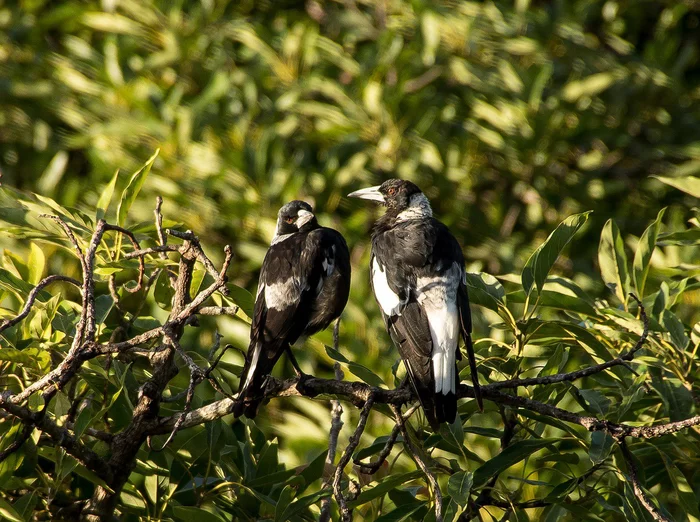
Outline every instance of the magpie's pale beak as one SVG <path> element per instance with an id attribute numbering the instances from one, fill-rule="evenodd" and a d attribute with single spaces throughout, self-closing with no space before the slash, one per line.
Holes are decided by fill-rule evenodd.
<path id="1" fill-rule="evenodd" d="M 374 186 L 372 187 L 364 188 L 348 194 L 348 197 L 352 197 L 362 199 L 376 201 L 381 203 L 385 203 L 385 198 L 383 194 L 379 191 L 380 186 Z"/>
<path id="2" fill-rule="evenodd" d="M 314 214 L 304 209 L 300 209 L 297 214 L 298 217 L 296 221 L 296 225 L 299 229 L 314 218 Z"/>

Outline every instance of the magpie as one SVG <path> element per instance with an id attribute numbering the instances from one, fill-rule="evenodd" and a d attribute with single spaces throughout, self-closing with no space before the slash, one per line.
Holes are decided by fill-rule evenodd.
<path id="1" fill-rule="evenodd" d="M 335 230 L 319 226 L 311 206 L 303 201 L 296 200 L 288 203 L 279 210 L 275 235 L 262 264 L 253 315 L 249 346 L 241 376 L 238 395 L 233 407 L 234 417 L 244 414 L 249 418 L 254 418 L 263 399 L 265 384 L 277 360 L 286 351 L 297 373 L 303 375 L 289 347 L 297 341 L 324 329 L 340 316 L 348 300 L 351 275 L 349 250 L 343 236 Z"/>
<path id="2" fill-rule="evenodd" d="M 370 260 L 371 285 L 387 329 L 405 364 L 410 381 L 419 399 L 431 426 L 436 430 L 441 422 L 453 422 L 456 416 L 458 374 L 456 360 L 460 360 L 459 339 L 460 333 L 465 342 L 476 397 L 480 410 L 482 402 L 471 337 L 472 328 L 463 255 L 460 245 L 444 224 L 434 218 L 429 200 L 413 182 L 397 179 L 391 179 L 380 185 L 356 191 L 347 196 L 380 202 L 388 209 L 372 228 L 372 244 Z"/>

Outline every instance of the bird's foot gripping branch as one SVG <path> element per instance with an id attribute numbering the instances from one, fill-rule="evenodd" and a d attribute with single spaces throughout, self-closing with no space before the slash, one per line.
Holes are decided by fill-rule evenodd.
<path id="1" fill-rule="evenodd" d="M 589 506 L 601 501 L 624 516 L 670 520 L 669 510 L 655 499 L 656 475 L 669 476 L 687 512 L 698 510 L 678 451 L 697 459 L 697 446 L 681 437 L 663 437 L 700 425 L 700 417 L 693 415 L 692 386 L 686 386 L 696 370 L 694 358 L 674 344 L 686 332 L 670 329 L 670 296 L 680 296 L 678 286 L 645 305 L 634 295 L 617 310 L 544 287 L 543 262 L 555 258 L 544 243 L 540 260 L 527 261 L 534 279 L 527 292 L 505 292 L 496 279 L 468 274 L 471 300 L 501 317 L 513 340 L 487 339 L 477 343 L 485 409 L 479 413 L 473 400 L 461 400 L 456 422 L 432 433 L 415 420 L 419 409 L 410 387 L 390 388 L 344 378 L 358 366 L 340 359 L 334 378 L 268 379 L 264 399 L 306 396 L 331 407 L 329 451 L 288 470 L 278 462 L 278 445 L 249 421 L 222 423 L 236 402 L 227 381 L 240 369 L 211 323 L 218 315 L 247 320 L 245 292 L 226 281 L 233 254 L 228 247 L 213 262 L 194 234 L 165 228 L 158 200 L 153 224 L 129 228 L 55 206 L 52 215 L 20 224 L 59 253 L 69 250 L 77 261 L 65 274 L 42 277 L 46 265 L 29 273 L 16 258 L 14 272 L 5 266 L 0 273 L 3 291 L 10 292 L 18 306 L 0 324 L 2 383 L 0 398 L 0 510 L 19 520 L 37 516 L 110 520 L 113 516 L 185 519 L 205 512 L 223 520 L 263 517 L 279 520 L 296 520 L 340 518 L 394 516 L 414 519 L 467 520 L 488 512 L 503 518 L 514 512 Z M 533 311 L 552 306 L 567 311 L 551 321 L 536 316 Z M 474 399 L 474 387 L 461 383 L 457 390 L 460 399 Z M 523 318 L 516 321 L 505 301 L 524 305 Z M 588 364 L 570 365 L 574 350 L 580 350 Z M 41 203 L 18 193 L 26 208 L 38 208 Z M 297 408 L 311 419 L 319 409 Z M 32 264 L 44 260 L 33 245 Z M 275 412 L 280 431 L 287 429 L 282 416 Z M 347 435 L 342 429 L 344 422 L 355 424 Z M 544 350 L 546 361 L 531 365 Z"/>

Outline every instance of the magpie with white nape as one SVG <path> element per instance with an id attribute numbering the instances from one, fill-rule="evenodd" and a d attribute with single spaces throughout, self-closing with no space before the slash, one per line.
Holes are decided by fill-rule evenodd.
<path id="1" fill-rule="evenodd" d="M 471 337 L 472 328 L 463 255 L 460 245 L 444 224 L 434 218 L 429 200 L 413 182 L 397 179 L 391 179 L 380 185 L 356 191 L 347 196 L 380 202 L 388 210 L 373 226 L 370 265 L 372 289 L 381 310 L 386 326 L 405 364 L 410 381 L 414 388 L 431 426 L 437 431 L 440 423 L 454 421 L 457 410 L 456 388 L 459 380 L 456 361 L 460 359 L 459 341 L 460 333 L 465 342 L 475 394 L 479 408 L 483 407 Z"/>
<path id="2" fill-rule="evenodd" d="M 262 264 L 252 323 L 249 346 L 240 380 L 238 395 L 233 407 L 234 417 L 244 414 L 249 418 L 254 418 L 264 397 L 265 384 L 277 360 L 286 350 L 297 373 L 303 375 L 289 347 L 297 341 L 324 329 L 340 316 L 348 300 L 351 272 L 349 251 L 343 236 L 335 230 L 319 226 L 310 204 L 296 200 L 288 203 L 279 210 L 276 232 Z"/>

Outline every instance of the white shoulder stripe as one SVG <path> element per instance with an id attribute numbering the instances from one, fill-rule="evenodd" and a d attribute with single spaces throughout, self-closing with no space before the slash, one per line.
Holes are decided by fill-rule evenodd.
<path id="1" fill-rule="evenodd" d="M 402 302 L 399 296 L 390 288 L 385 272 L 379 264 L 375 257 L 371 268 L 374 293 L 377 300 L 385 315 L 392 316 L 397 315 L 401 315 L 401 309 L 405 302 Z"/>
<path id="2" fill-rule="evenodd" d="M 264 285 L 265 303 L 268 309 L 274 309 L 281 310 L 298 301 L 302 292 L 301 283 L 297 277 L 291 277 L 285 281 Z"/>

